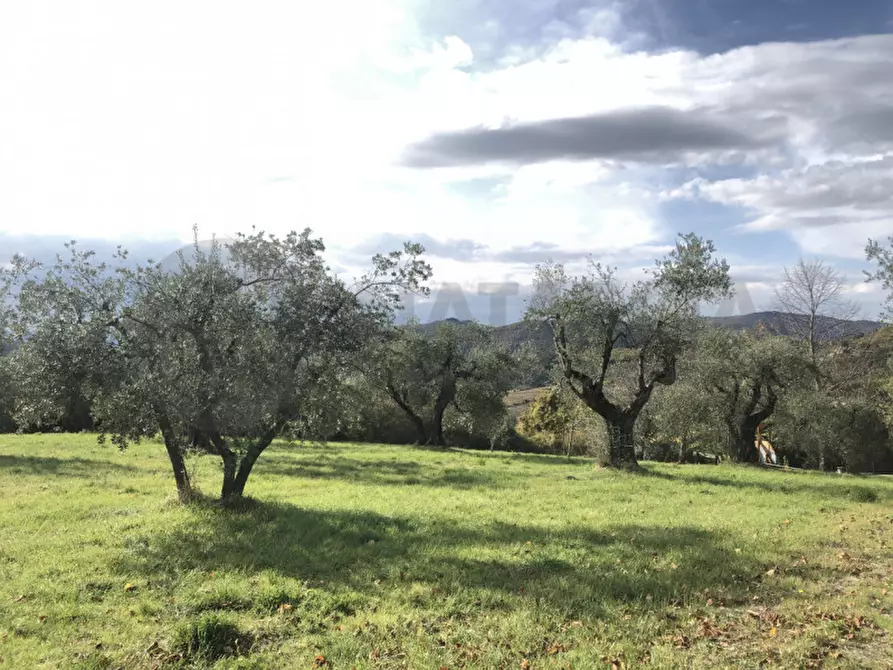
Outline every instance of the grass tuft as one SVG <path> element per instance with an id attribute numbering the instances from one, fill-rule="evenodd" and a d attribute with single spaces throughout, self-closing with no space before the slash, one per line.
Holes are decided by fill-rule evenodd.
<path id="1" fill-rule="evenodd" d="M 250 636 L 240 630 L 236 624 L 218 613 L 206 613 L 195 618 L 180 622 L 174 630 L 170 646 L 187 659 L 195 659 L 212 662 L 222 658 L 242 655 L 250 650 L 251 642 Z"/>

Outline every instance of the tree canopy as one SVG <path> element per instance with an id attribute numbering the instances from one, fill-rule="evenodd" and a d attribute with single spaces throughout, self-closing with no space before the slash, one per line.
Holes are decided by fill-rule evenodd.
<path id="1" fill-rule="evenodd" d="M 884 315 L 888 320 L 893 320 L 893 236 L 888 238 L 886 248 L 881 242 L 871 239 L 866 247 L 866 260 L 876 263 L 875 271 L 866 273 L 868 280 L 880 282 L 883 288 L 887 293 Z"/>
<path id="2" fill-rule="evenodd" d="M 713 244 L 692 234 L 680 236 L 674 249 L 657 263 L 647 278 L 630 284 L 621 281 L 615 270 L 591 261 L 587 273 L 574 277 L 568 275 L 563 265 L 552 263 L 538 266 L 534 280 L 534 296 L 527 314 L 528 319 L 545 320 L 550 324 L 561 371 L 574 394 L 605 421 L 610 445 L 603 459 L 604 464 L 621 467 L 634 467 L 637 462 L 634 449 L 633 431 L 637 418 L 659 384 L 668 385 L 675 381 L 677 359 L 698 330 L 698 306 L 730 296 L 729 264 L 716 258 Z M 617 349 L 630 346 L 636 350 L 631 365 L 617 365 Z"/>
<path id="3" fill-rule="evenodd" d="M 322 261 L 323 244 L 307 230 L 280 238 L 260 232 L 237 236 L 224 252 L 218 243 L 206 252 L 196 244 L 190 254 L 181 254 L 178 271 L 169 271 L 156 264 L 135 267 L 97 262 L 93 253 L 69 244 L 70 257 L 46 269 L 21 267 L 18 322 L 22 358 L 45 385 L 25 394 L 24 408 L 38 420 L 78 385 L 90 394 L 98 426 L 120 446 L 160 433 L 168 452 L 181 498 L 188 498 L 192 491 L 182 456 L 188 447 L 197 445 L 221 457 L 223 465 L 222 497 L 240 496 L 257 459 L 278 433 L 307 437 L 318 435 L 333 411 L 330 392 L 345 358 L 357 353 L 373 333 L 391 326 L 401 291 L 421 291 L 430 272 L 419 245 L 407 244 L 403 250 L 373 257 L 371 270 L 351 285 L 335 275 Z M 47 387 L 59 389 L 57 395 L 47 393 Z"/>
<path id="4" fill-rule="evenodd" d="M 477 324 L 444 321 L 426 332 L 413 324 L 390 333 L 365 359 L 364 371 L 377 387 L 383 390 L 399 410 L 405 414 L 415 428 L 419 444 L 445 445 L 444 420 L 447 411 L 451 408 L 468 428 L 481 427 L 486 435 L 505 413 L 503 398 L 519 377 L 521 356 L 514 356 L 493 341 L 491 329 Z"/>
<path id="5" fill-rule="evenodd" d="M 726 449 L 731 459 L 741 462 L 758 461 L 758 453 L 754 445 L 757 428 L 771 417 L 777 410 L 781 396 L 785 391 L 801 383 L 809 368 L 809 358 L 802 355 L 790 339 L 759 332 L 751 333 L 713 329 L 704 332 L 697 345 L 691 382 L 703 388 L 709 395 L 703 401 L 702 411 L 715 411 L 727 432 Z"/>

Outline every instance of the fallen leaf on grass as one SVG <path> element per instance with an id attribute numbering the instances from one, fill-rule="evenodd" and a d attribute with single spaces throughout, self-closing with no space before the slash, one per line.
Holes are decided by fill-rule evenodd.
<path id="1" fill-rule="evenodd" d="M 136 589 L 135 585 L 131 583 L 127 583 L 124 587 L 124 591 L 127 592 L 131 592 L 135 590 Z"/>
<path id="2" fill-rule="evenodd" d="M 289 603 L 283 603 L 278 606 L 277 611 L 281 614 L 283 614 L 292 610 L 293 606 Z"/>
<path id="3" fill-rule="evenodd" d="M 321 668 L 326 667 L 330 665 L 327 659 L 322 655 L 317 655 L 314 660 L 312 668 Z"/>
<path id="4" fill-rule="evenodd" d="M 684 634 L 680 634 L 676 635 L 667 635 L 663 637 L 663 641 L 671 642 L 676 648 L 685 649 L 690 646 L 690 639 Z"/>
<path id="5" fill-rule="evenodd" d="M 23 594 L 15 598 L 14 602 L 19 603 L 24 602 L 26 598 L 27 597 Z"/>
<path id="6" fill-rule="evenodd" d="M 769 632 L 769 637 L 775 637 L 777 633 L 777 629 L 776 627 L 772 627 Z"/>
<path id="7" fill-rule="evenodd" d="M 547 652 L 550 655 L 556 655 L 560 653 L 565 652 L 567 649 L 565 645 L 555 643 L 548 647 Z"/>
<path id="8" fill-rule="evenodd" d="M 699 624 L 698 636 L 713 640 L 717 640 L 724 636 L 725 631 L 721 628 L 715 625 L 715 622 L 710 619 L 702 619 Z"/>

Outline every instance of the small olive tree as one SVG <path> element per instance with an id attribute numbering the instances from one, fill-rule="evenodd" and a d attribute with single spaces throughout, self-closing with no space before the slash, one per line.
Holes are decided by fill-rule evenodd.
<path id="1" fill-rule="evenodd" d="M 670 385 L 676 381 L 676 360 L 699 329 L 698 307 L 700 303 L 720 300 L 731 293 L 728 263 L 714 258 L 715 249 L 712 243 L 690 234 L 680 236 L 673 251 L 657 263 L 649 278 L 628 285 L 621 282 L 613 270 L 592 261 L 587 275 L 569 277 L 562 265 L 553 263 L 538 266 L 534 280 L 534 295 L 527 313 L 529 321 L 546 321 L 550 324 L 560 369 L 572 392 L 605 422 L 610 443 L 602 463 L 614 467 L 637 467 L 633 437 L 636 421 L 658 384 Z M 618 348 L 633 348 L 635 352 L 631 365 L 611 365 L 616 362 Z"/>
<path id="2" fill-rule="evenodd" d="M 492 330 L 475 323 L 458 323 L 445 321 L 437 324 L 432 331 L 421 330 L 415 323 L 405 326 L 370 351 L 363 366 L 367 379 L 385 392 L 394 404 L 408 419 L 415 429 L 420 444 L 445 445 L 444 420 L 447 410 L 451 408 L 456 412 L 461 423 L 470 430 L 490 434 L 505 413 L 504 397 L 514 385 L 523 367 L 520 363 L 520 356 L 514 356 L 493 341 Z"/>
<path id="3" fill-rule="evenodd" d="M 756 462 L 759 457 L 755 442 L 757 428 L 776 412 L 783 392 L 802 383 L 809 370 L 809 361 L 791 340 L 762 333 L 737 332 L 719 328 L 705 331 L 696 348 L 692 382 L 711 395 L 702 410 L 721 421 L 727 432 L 726 450 L 732 460 L 740 462 Z"/>
<path id="4" fill-rule="evenodd" d="M 870 240 L 866 248 L 866 259 L 875 263 L 877 267 L 873 272 L 866 272 L 866 281 L 876 281 L 881 283 L 883 289 L 887 291 L 885 310 L 881 316 L 893 321 L 893 237 L 889 237 L 887 241 L 888 247 L 883 246 L 879 241 Z"/>
<path id="5" fill-rule="evenodd" d="M 876 405 L 858 397 L 834 400 L 827 395 L 804 389 L 787 395 L 780 406 L 775 425 L 776 433 L 783 442 L 783 453 L 790 454 L 791 459 L 808 467 L 826 470 L 840 467 L 850 472 L 885 472 L 893 465 L 893 451 L 888 430 Z"/>
<path id="6" fill-rule="evenodd" d="M 12 414 L 14 399 L 13 383 L 9 363 L 10 359 L 9 314 L 9 285 L 6 277 L 0 275 L 0 432 L 8 432 L 13 426 Z"/>
<path id="7" fill-rule="evenodd" d="M 877 267 L 872 273 L 866 273 L 867 280 L 880 282 L 887 294 L 884 311 L 881 316 L 889 322 L 893 321 L 893 236 L 888 238 L 886 248 L 877 240 L 870 240 L 866 248 L 867 259 L 875 263 Z M 887 380 L 883 387 L 887 398 L 881 410 L 887 420 L 887 425 L 893 428 L 893 355 L 888 362 L 888 369 Z"/>
<path id="8" fill-rule="evenodd" d="M 43 271 L 23 272 L 18 301 L 18 323 L 23 355 L 36 376 L 64 385 L 71 375 L 81 375 L 83 387 L 90 389 L 93 411 L 103 431 L 122 449 L 130 442 L 160 434 L 167 450 L 181 500 L 191 497 L 191 487 L 183 456 L 191 445 L 220 456 L 223 467 L 222 498 L 241 496 L 255 462 L 278 434 L 310 438 L 321 434 L 336 410 L 339 372 L 374 333 L 391 326 L 400 292 L 423 290 L 431 269 L 420 259 L 421 247 L 408 243 L 403 250 L 373 257 L 371 271 L 351 285 L 334 275 L 322 260 L 323 244 L 307 230 L 280 238 L 258 232 L 239 236 L 225 248 L 216 243 L 206 252 L 196 243 L 191 254 L 181 254 L 179 268 L 170 272 L 158 264 L 111 266 L 70 245 L 70 257 Z"/>
<path id="9" fill-rule="evenodd" d="M 714 455 L 724 451 L 725 443 L 719 438 L 726 433 L 724 426 L 716 421 L 712 409 L 715 405 L 713 396 L 696 377 L 693 356 L 686 355 L 679 367 L 681 380 L 671 386 L 658 390 L 642 418 L 650 417 L 651 433 L 651 444 L 645 453 L 664 460 L 674 459 L 681 463 L 688 461 L 695 451 Z"/>

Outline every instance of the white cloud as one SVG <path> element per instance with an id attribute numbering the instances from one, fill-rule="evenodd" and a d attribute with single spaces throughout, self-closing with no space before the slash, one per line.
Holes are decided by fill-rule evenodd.
<path id="1" fill-rule="evenodd" d="M 742 227 L 746 231 L 788 230 L 805 253 L 847 257 L 862 258 L 868 237 L 877 238 L 893 232 L 893 154 L 879 159 L 852 157 L 784 170 L 774 175 L 763 174 L 751 179 L 733 179 L 711 182 L 701 179 L 689 183 L 668 196 L 699 197 L 716 202 L 743 207 L 755 213 L 753 220 Z"/>
<path id="2" fill-rule="evenodd" d="M 697 197 L 747 208 L 755 214 L 749 231 L 788 230 L 806 252 L 855 256 L 868 235 L 893 230 L 890 199 L 893 134 L 883 113 L 893 104 L 893 35 L 808 44 L 763 44 L 708 57 L 680 50 L 653 54 L 630 49 L 611 6 L 586 13 L 582 39 L 572 26 L 553 26 L 551 43 L 521 44 L 477 69 L 477 55 L 461 32 L 423 33 L 417 0 L 357 0 L 313 5 L 272 0 L 251 6 L 227 1 L 137 3 L 118 0 L 73 3 L 37 0 L 0 7 L 0 231 L 71 234 L 86 237 L 189 237 L 194 222 L 208 235 L 258 227 L 279 232 L 308 225 L 325 238 L 333 256 L 385 231 L 408 235 L 424 232 L 438 239 L 472 239 L 498 252 L 546 241 L 565 251 L 583 248 L 607 254 L 665 243 L 678 226 L 661 221 L 651 169 L 620 161 L 556 161 L 519 167 L 487 165 L 421 172 L 397 166 L 405 147 L 434 133 L 660 106 L 679 111 L 703 110 L 747 131 L 770 118 L 787 128 L 787 141 L 770 147 L 685 156 L 688 164 L 745 164 L 758 170 L 758 178 L 694 183 L 663 197 Z M 442 281 L 523 278 L 524 264 L 437 262 Z M 464 195 L 462 182 L 481 177 L 502 179 L 505 184 L 486 197 Z"/>

